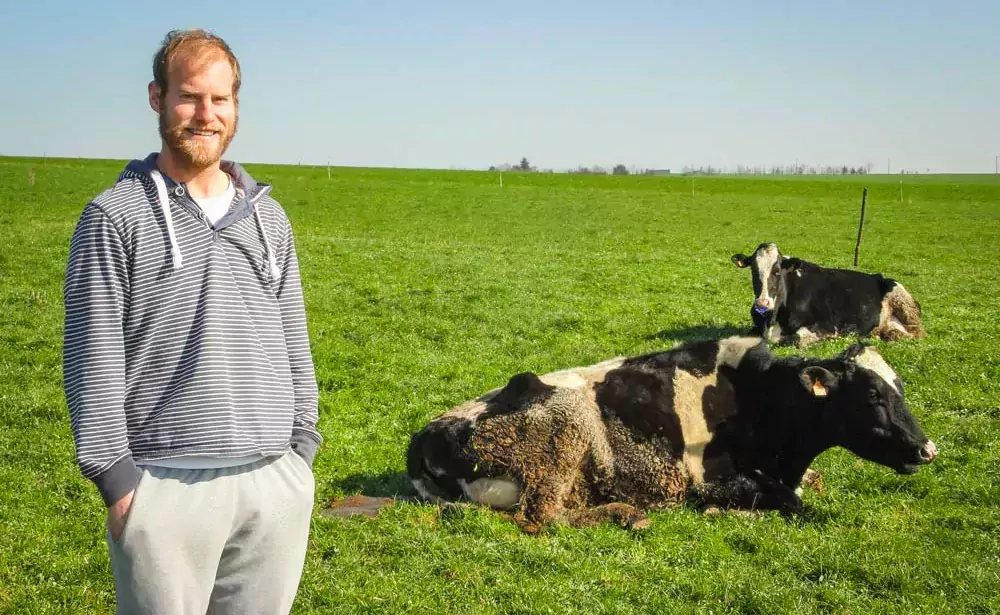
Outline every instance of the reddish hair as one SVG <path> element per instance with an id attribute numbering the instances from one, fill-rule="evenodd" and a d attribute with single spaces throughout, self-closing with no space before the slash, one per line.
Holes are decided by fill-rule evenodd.
<path id="1" fill-rule="evenodd" d="M 165 95 L 168 88 L 168 75 L 173 62 L 181 58 L 197 61 L 203 63 L 222 57 L 228 61 L 233 71 L 233 96 L 237 98 L 241 83 L 240 64 L 229 46 L 221 37 L 202 29 L 191 29 L 187 30 L 172 30 L 165 37 L 153 60 L 153 78 L 159 88 L 161 97 Z"/>

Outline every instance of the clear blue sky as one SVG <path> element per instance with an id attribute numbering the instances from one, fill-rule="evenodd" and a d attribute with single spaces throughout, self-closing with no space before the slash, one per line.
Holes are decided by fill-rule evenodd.
<path id="1" fill-rule="evenodd" d="M 558 169 L 597 164 L 679 169 L 685 165 L 788 164 L 874 164 L 874 172 L 904 169 L 940 172 L 993 172 L 1000 145 L 1000 3 L 995 0 L 940 1 L 742 2 L 564 2 L 386 1 L 186 2 L 158 5 L 113 0 L 0 2 L 0 85 L 0 154 L 134 158 L 159 149 L 155 117 L 145 101 L 152 55 L 166 31 L 178 27 L 207 27 L 229 40 L 244 68 L 240 131 L 226 157 L 248 162 L 389 166 L 482 168 L 527 157 L 534 166 Z"/>

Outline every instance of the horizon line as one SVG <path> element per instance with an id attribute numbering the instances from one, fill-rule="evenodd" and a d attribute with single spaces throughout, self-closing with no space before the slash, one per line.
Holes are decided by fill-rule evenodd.
<path id="1" fill-rule="evenodd" d="M 759 168 L 766 170 L 762 173 L 740 173 L 730 169 L 708 165 L 694 167 L 686 165 L 677 170 L 670 168 L 640 168 L 636 165 L 625 165 L 629 173 L 615 176 L 638 176 L 679 177 L 696 175 L 702 177 L 803 176 L 894 176 L 910 175 L 933 176 L 961 175 L 966 176 L 1000 176 L 1000 172 L 949 171 L 945 172 L 917 171 L 884 172 L 846 173 L 793 173 L 789 172 L 769 173 L 766 169 L 776 167 L 783 168 L 799 165 L 806 169 L 830 167 L 863 169 L 868 164 L 859 166 L 826 164 L 820 165 L 807 165 L 794 162 L 782 165 L 778 164 L 760 165 L 739 164 L 734 166 L 750 169 Z M 603 175 L 614 176 L 611 172 L 613 165 L 606 168 L 602 165 L 579 165 L 562 169 L 533 167 L 529 170 L 522 170 L 512 165 L 506 169 L 496 168 L 466 167 L 455 165 L 444 167 L 429 166 L 424 167 L 306 163 L 300 162 L 266 162 L 246 160 L 239 161 L 223 156 L 223 160 L 231 160 L 243 165 L 290 167 L 304 167 L 320 169 L 368 169 L 414 171 L 440 171 L 529 174 Z M 16 159 L 41 161 L 52 160 L 64 160 L 110 162 L 130 162 L 134 157 L 116 157 L 25 155 L 0 153 L 0 159 Z M 581 173 L 578 169 L 603 169 L 603 173 Z M 700 172 L 704 169 L 714 169 L 714 173 Z"/>

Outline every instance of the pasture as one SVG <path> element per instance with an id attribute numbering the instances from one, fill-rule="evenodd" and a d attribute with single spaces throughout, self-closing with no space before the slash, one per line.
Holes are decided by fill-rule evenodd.
<path id="1" fill-rule="evenodd" d="M 1000 611 L 1000 334 L 996 316 L 1000 279 L 994 257 L 1000 232 L 1000 181 L 995 177 L 906 176 L 901 204 L 897 177 L 695 178 L 505 174 L 501 190 L 496 173 L 334 168 L 330 179 L 326 168 L 246 165 L 256 179 L 272 183 L 295 228 L 320 393 L 322 445 L 315 464 L 317 500 L 303 581 L 293 613 L 992 613 Z M 937 461 L 914 476 L 901 476 L 839 450 L 828 451 L 812 465 L 824 474 L 824 493 L 805 492 L 803 516 L 704 517 L 691 507 L 652 514 L 652 528 L 636 534 L 611 526 L 577 530 L 556 526 L 532 538 L 489 510 L 401 502 L 373 518 L 324 516 L 329 500 L 357 493 L 375 496 L 412 495 L 403 471 L 408 435 L 445 409 L 499 385 L 521 370 L 542 372 L 670 347 L 678 341 L 738 333 L 749 328 L 750 274 L 733 266 L 729 256 L 775 240 L 783 252 L 833 267 L 851 267 L 862 191 L 870 188 L 859 270 L 882 272 L 903 282 L 923 306 L 927 339 L 875 344 L 904 380 L 909 407 L 941 451 Z M 70 236 L 84 203 L 113 182 L 125 161 L 0 158 L 0 613 L 112 613 L 114 595 L 103 532 L 104 510 L 97 491 L 77 470 L 61 384 L 62 280 Z M 824 341 L 803 352 L 831 356 L 851 340 Z"/>

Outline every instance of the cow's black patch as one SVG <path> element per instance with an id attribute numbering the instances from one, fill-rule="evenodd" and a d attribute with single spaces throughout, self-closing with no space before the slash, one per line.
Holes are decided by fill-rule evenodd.
<path id="1" fill-rule="evenodd" d="M 472 480 L 477 477 L 474 461 L 466 457 L 463 453 L 465 443 L 470 439 L 472 426 L 468 420 L 452 420 L 450 421 L 439 421 L 416 433 L 411 439 L 407 454 L 407 472 L 412 477 L 422 477 L 431 483 L 430 487 L 441 497 L 455 501 L 463 496 L 463 491 L 458 483 L 458 479 Z"/>
<path id="2" fill-rule="evenodd" d="M 714 372 L 719 349 L 719 342 L 715 340 L 688 343 L 670 350 L 638 356 L 625 360 L 620 367 L 609 372 L 603 381 L 595 387 L 597 402 L 603 413 L 615 416 L 625 425 L 632 429 L 637 436 L 645 438 L 656 436 L 664 437 L 669 441 L 671 454 L 681 456 L 684 450 L 684 439 L 679 418 L 674 407 L 674 377 L 678 368 L 699 377 L 703 377 Z"/>
<path id="3" fill-rule="evenodd" d="M 828 334 L 854 332 L 866 334 L 878 325 L 882 307 L 882 276 L 847 270 L 821 268 L 810 264 L 803 264 L 795 270 L 803 274 L 786 274 L 784 278 L 786 303 L 783 310 L 779 310 L 777 321 L 784 331 L 792 333 L 804 326 L 815 332 Z"/>
<path id="4" fill-rule="evenodd" d="M 878 281 L 879 291 L 883 297 L 892 291 L 898 284 L 898 282 L 891 278 L 886 278 L 880 274 L 876 274 Z"/>
<path id="5" fill-rule="evenodd" d="M 719 350 L 719 342 L 715 340 L 692 342 L 670 350 L 638 356 L 624 361 L 622 367 L 630 367 L 635 366 L 656 371 L 664 371 L 673 368 L 681 369 L 699 377 L 703 377 L 714 372 Z"/>
<path id="6" fill-rule="evenodd" d="M 644 441 L 656 435 L 665 438 L 670 442 L 670 454 L 680 456 L 684 451 L 684 442 L 680 422 L 673 408 L 674 393 L 673 388 L 674 367 L 670 366 L 660 370 L 650 370 L 641 365 L 619 367 L 609 372 L 603 381 L 595 387 L 597 402 L 605 418 L 616 417 L 626 426 L 632 429 L 635 435 Z"/>
<path id="7" fill-rule="evenodd" d="M 531 372 L 523 372 L 512 377 L 501 391 L 497 393 L 495 397 L 488 402 L 486 410 L 480 415 L 479 420 L 483 421 L 491 417 L 498 416 L 523 409 L 531 401 L 542 404 L 557 388 L 546 384 L 535 374 Z"/>
<path id="8" fill-rule="evenodd" d="M 724 422 L 735 413 L 735 393 L 730 382 L 724 378 L 717 380 L 716 384 L 705 388 L 702 397 L 701 409 L 708 431 L 715 432 L 720 424 Z"/>

